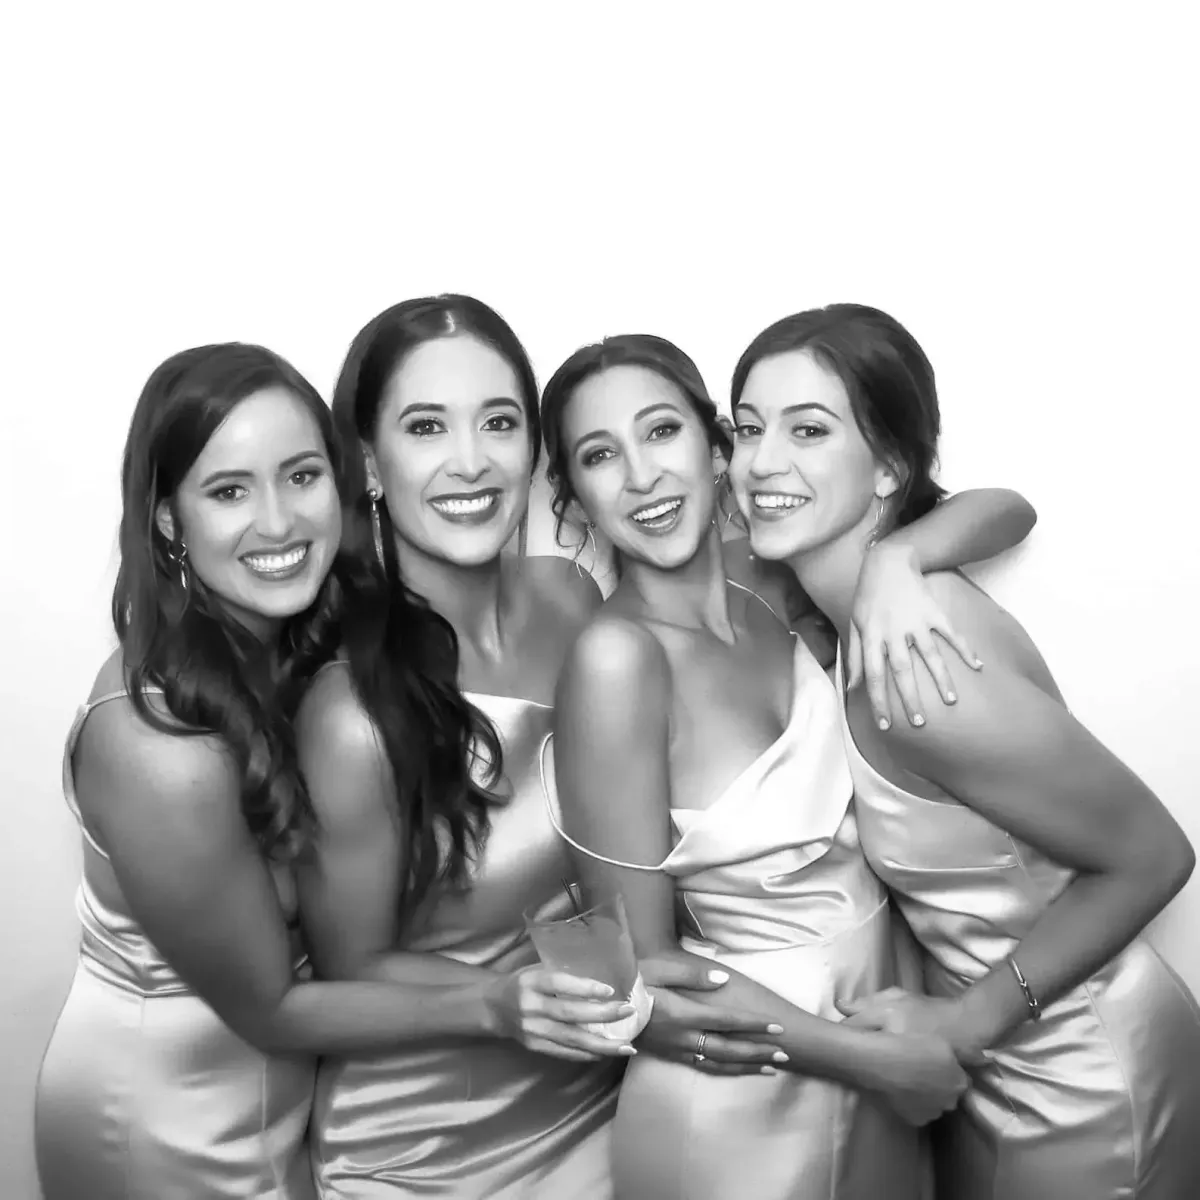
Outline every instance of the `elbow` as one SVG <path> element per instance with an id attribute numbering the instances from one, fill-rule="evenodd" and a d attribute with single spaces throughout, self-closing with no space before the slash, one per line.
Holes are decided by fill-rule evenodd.
<path id="1" fill-rule="evenodd" d="M 1183 888 L 1191 876 L 1195 867 L 1196 858 L 1193 846 L 1182 830 L 1172 821 L 1142 854 L 1133 884 L 1138 893 L 1151 903 L 1154 916 L 1163 909 Z"/>
<path id="2" fill-rule="evenodd" d="M 1194 871 L 1196 860 L 1195 850 L 1187 836 L 1177 827 L 1164 851 L 1160 868 L 1164 877 L 1164 887 L 1168 890 L 1167 901 L 1173 898 L 1186 884 Z"/>
<path id="3" fill-rule="evenodd" d="M 1018 540 L 1023 541 L 1027 538 L 1037 524 L 1038 514 L 1030 502 L 1021 494 L 1012 490 L 1004 489 L 1005 502 L 1009 507 L 1014 528 L 1018 535 Z"/>

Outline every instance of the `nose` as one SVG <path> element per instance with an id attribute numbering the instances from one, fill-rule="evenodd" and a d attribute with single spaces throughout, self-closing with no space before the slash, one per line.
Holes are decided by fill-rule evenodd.
<path id="1" fill-rule="evenodd" d="M 477 481 L 485 472 L 487 468 L 486 456 L 474 430 L 469 428 L 458 431 L 453 438 L 451 456 L 445 468 L 448 474 L 469 483 Z"/>
<path id="2" fill-rule="evenodd" d="M 626 449 L 626 485 L 629 490 L 642 494 L 649 494 L 657 483 L 662 473 L 652 452 L 648 452 L 644 447 L 637 446 Z"/>
<path id="3" fill-rule="evenodd" d="M 293 522 L 293 513 L 291 507 L 280 488 L 269 486 L 261 492 L 255 516 L 255 526 L 258 533 L 266 539 L 274 541 L 284 541 L 292 530 Z"/>
<path id="4" fill-rule="evenodd" d="M 762 480 L 778 474 L 784 474 L 788 469 L 788 463 L 783 448 L 783 439 L 770 431 L 763 433 L 752 450 L 749 466 L 749 474 L 753 479 Z"/>

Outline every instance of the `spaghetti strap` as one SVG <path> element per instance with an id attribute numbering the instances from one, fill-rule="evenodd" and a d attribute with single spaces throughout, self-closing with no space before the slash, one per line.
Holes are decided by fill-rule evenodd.
<path id="1" fill-rule="evenodd" d="M 777 613 L 773 607 L 758 593 L 752 589 L 732 579 L 727 577 L 725 583 L 744 592 L 760 601 L 775 618 L 791 632 L 793 632 L 790 628 L 787 621 Z"/>
<path id="2" fill-rule="evenodd" d="M 122 689 L 104 694 L 86 703 L 80 707 L 68 731 L 62 765 L 62 784 L 65 801 L 76 820 L 85 840 L 98 855 L 107 860 L 110 856 L 98 843 L 88 828 L 81 813 L 76 795 L 72 760 L 83 726 L 90 713 L 100 706 L 114 700 L 129 697 L 128 690 Z M 143 694 L 164 694 L 164 689 L 156 686 L 148 686 L 142 689 Z"/>
<path id="3" fill-rule="evenodd" d="M 622 861 L 599 854 L 578 843 L 565 831 L 558 817 L 556 800 L 552 795 L 547 779 L 545 760 L 546 750 L 554 736 L 551 731 L 543 738 L 539 751 L 539 771 L 544 799 L 551 824 L 560 837 L 576 850 L 594 860 L 618 867 L 640 871 L 659 872 L 663 871 L 663 865 L 653 866 Z"/>

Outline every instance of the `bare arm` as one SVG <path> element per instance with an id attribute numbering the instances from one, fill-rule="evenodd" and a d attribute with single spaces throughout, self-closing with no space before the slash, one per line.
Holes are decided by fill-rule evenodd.
<path id="1" fill-rule="evenodd" d="M 982 664 L 925 584 L 923 574 L 951 569 L 995 556 L 1025 540 L 1037 520 L 1035 511 L 1018 493 L 1003 489 L 979 489 L 949 497 L 923 517 L 892 532 L 867 551 L 857 585 L 847 663 L 849 686 L 854 689 L 863 673 L 877 723 L 886 730 L 894 714 L 905 713 L 912 724 L 922 725 L 926 710 L 914 673 L 911 648 L 924 660 L 944 704 L 956 701 L 955 685 L 935 633 L 948 643 L 969 667 L 977 670 Z M 901 704 L 892 706 L 888 696 L 888 672 L 894 680 Z"/>
<path id="2" fill-rule="evenodd" d="M 984 642 L 993 661 L 988 671 L 969 676 L 954 708 L 939 706 L 922 733 L 902 726 L 879 738 L 895 764 L 950 794 L 1006 831 L 1078 873 L 1013 952 L 1037 1001 L 1044 1007 L 1089 977 L 1128 944 L 1180 889 L 1192 870 L 1195 856 L 1183 832 L 1151 791 L 1052 697 L 1013 664 L 997 636 L 989 634 L 988 599 L 959 578 L 943 575 L 935 582 L 952 612 Z M 967 991 L 951 1012 L 954 1040 L 968 1051 L 992 1045 L 1031 1014 L 1013 972 L 1005 962 Z M 863 729 L 863 744 L 870 745 L 870 731 Z"/>
<path id="3" fill-rule="evenodd" d="M 567 829 L 576 842 L 607 858 L 653 866 L 663 862 L 671 848 L 668 738 L 671 701 L 669 667 L 654 637 L 628 621 L 602 618 L 579 637 L 560 680 L 556 706 L 555 765 L 560 803 Z M 945 1044 L 937 1040 L 902 1047 L 861 1037 L 864 1032 L 813 1016 L 743 976 L 733 973 L 721 990 L 719 1009 L 744 1008 L 776 1026 L 772 1041 L 781 1046 L 792 1069 L 864 1088 L 893 1089 L 897 1073 L 916 1079 L 927 1060 L 935 1060 L 957 1088 L 965 1083 Z M 576 866 L 588 885 L 622 892 L 636 949 L 645 970 L 681 957 L 674 920 L 674 881 L 664 872 L 617 867 L 580 853 Z M 693 1023 L 681 1022 L 688 1037 L 680 1046 L 665 1038 L 677 1058 L 687 1061 L 695 1047 Z M 688 998 L 711 1008 L 699 1030 L 719 1030 L 717 1004 L 701 992 Z"/>
<path id="4" fill-rule="evenodd" d="M 450 1007 L 461 992 L 474 997 L 473 1024 L 465 1032 L 479 1036 L 508 1036 L 542 1052 L 575 1059 L 622 1052 L 620 1044 L 584 1031 L 580 1024 L 615 1020 L 624 1010 L 605 985 L 535 968 L 506 974 L 465 964 L 441 955 L 408 952 L 401 948 L 400 882 L 401 852 L 390 768 L 372 724 L 357 702 L 346 670 L 335 667 L 319 676 L 301 706 L 296 728 L 302 768 L 321 828 L 313 851 L 297 871 L 303 920 L 312 959 L 319 974 L 328 979 L 389 982 L 406 1003 L 428 1004 L 434 1011 L 444 1000 Z M 446 1033 L 465 1031 L 458 1023 Z"/>
<path id="5" fill-rule="evenodd" d="M 295 982 L 291 946 L 273 880 L 241 816 L 237 772 L 220 742 L 213 738 L 169 735 L 147 727 L 128 704 L 113 702 L 93 715 L 84 731 L 80 796 L 89 824 L 100 836 L 130 912 L 177 973 L 240 1037 L 268 1053 L 301 1052 L 340 1054 L 378 1047 L 439 1032 L 470 1032 L 479 1024 L 482 1001 L 478 988 L 454 988 L 441 997 L 405 993 L 384 984 Z"/>

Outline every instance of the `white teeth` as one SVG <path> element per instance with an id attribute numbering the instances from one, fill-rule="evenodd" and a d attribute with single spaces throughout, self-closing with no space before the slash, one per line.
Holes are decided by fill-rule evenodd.
<path id="1" fill-rule="evenodd" d="M 494 493 L 468 499 L 444 499 L 431 502 L 437 510 L 448 514 L 457 515 L 475 514 L 483 512 L 494 504 L 497 498 Z"/>
<path id="2" fill-rule="evenodd" d="M 786 494 L 772 493 L 754 493 L 753 502 L 757 508 L 768 509 L 793 509 L 798 507 L 806 501 L 805 497 Z"/>
<path id="3" fill-rule="evenodd" d="M 678 509 L 682 503 L 682 499 L 676 499 L 663 502 L 650 508 L 640 510 L 633 515 L 633 519 L 640 522 L 648 522 L 662 517 Z"/>
<path id="4" fill-rule="evenodd" d="M 293 550 L 280 554 L 258 554 L 246 555 L 243 560 L 253 570 L 266 573 L 286 570 L 300 563 L 305 557 L 308 551 L 308 546 L 300 546 Z"/>

